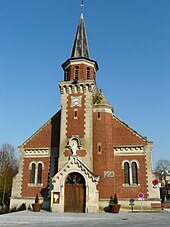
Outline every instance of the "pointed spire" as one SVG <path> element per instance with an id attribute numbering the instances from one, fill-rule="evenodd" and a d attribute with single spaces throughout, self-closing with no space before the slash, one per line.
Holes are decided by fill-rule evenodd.
<path id="1" fill-rule="evenodd" d="M 75 58 L 84 57 L 89 59 L 90 57 L 89 51 L 88 48 L 88 43 L 87 39 L 85 26 L 84 19 L 84 13 L 83 15 L 84 7 L 84 1 L 82 1 L 81 4 L 81 13 L 79 22 L 75 38 L 72 50 L 71 57 L 71 58 Z"/>

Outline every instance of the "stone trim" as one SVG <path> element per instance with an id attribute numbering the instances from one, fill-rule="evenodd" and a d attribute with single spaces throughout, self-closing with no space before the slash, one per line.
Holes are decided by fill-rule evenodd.
<path id="1" fill-rule="evenodd" d="M 98 112 L 103 113 L 101 112 L 108 113 L 112 114 L 112 109 L 107 107 L 99 106 L 98 107 L 94 107 L 93 110 L 93 112 Z M 100 119 L 98 118 L 97 118 L 98 120 Z"/>
<path id="2" fill-rule="evenodd" d="M 131 160 L 126 159 L 122 161 L 121 169 L 124 169 L 124 164 L 127 162 L 129 165 L 129 178 L 130 184 L 126 183 L 123 183 L 122 186 L 125 187 L 139 187 L 140 186 L 139 182 L 138 184 L 133 183 L 132 176 L 132 164 L 133 162 L 136 163 L 137 167 L 137 175 L 138 177 L 139 165 L 139 161 L 134 159 L 132 160 Z"/>
<path id="3" fill-rule="evenodd" d="M 95 70 L 96 73 L 96 69 L 95 66 L 96 62 L 92 61 L 87 60 L 89 59 L 82 58 L 84 59 L 77 58 L 73 59 L 75 58 L 71 58 L 71 61 L 69 61 L 69 65 L 68 63 L 66 67 L 65 65 L 65 70 L 71 65 L 84 64 L 88 66 L 93 67 Z"/>
<path id="4" fill-rule="evenodd" d="M 126 187 L 129 188 L 135 188 L 140 187 L 140 184 L 129 184 L 131 185 L 123 183 L 122 185 L 125 189 Z"/>
<path id="5" fill-rule="evenodd" d="M 63 173 L 68 172 L 71 168 L 71 166 L 76 166 L 82 171 L 90 178 L 91 178 L 92 181 L 97 183 L 98 185 L 99 177 L 99 176 L 94 175 L 91 171 L 78 157 L 78 156 L 71 156 L 70 155 L 69 160 L 66 164 L 53 178 L 53 183 L 55 183 L 55 178 L 60 179 L 63 175 Z"/>
<path id="6" fill-rule="evenodd" d="M 146 169 L 147 185 L 147 189 L 148 199 L 156 200 L 160 199 L 160 194 L 159 187 L 157 188 L 153 188 L 153 186 L 152 182 L 155 178 L 155 177 L 152 170 L 152 164 L 151 149 L 152 151 L 153 143 L 151 142 L 149 142 L 145 147 L 146 161 L 145 159 Z"/>
<path id="7" fill-rule="evenodd" d="M 60 89 L 60 93 L 63 94 L 69 94 L 82 93 L 86 93 L 87 91 L 91 93 L 96 94 L 97 90 L 97 87 L 95 81 L 93 80 L 87 79 L 89 80 L 80 80 L 76 83 L 74 85 L 74 81 L 70 81 L 58 82 L 59 87 Z"/>
<path id="8" fill-rule="evenodd" d="M 45 157 L 49 157 L 50 155 L 50 150 L 46 148 L 35 148 L 31 149 L 24 149 L 24 157 L 31 157 L 35 156 L 38 157 L 36 156 L 41 157 L 39 156 L 43 157 L 41 156 Z"/>
<path id="9" fill-rule="evenodd" d="M 135 146 L 127 147 L 129 146 L 125 147 L 127 146 L 117 146 L 119 147 L 114 147 L 114 155 L 117 156 L 122 156 L 127 155 L 125 156 L 132 155 L 145 155 L 144 147 L 142 146 Z"/>
<path id="10" fill-rule="evenodd" d="M 18 173 L 13 177 L 12 186 L 11 199 L 17 197 L 17 198 L 21 198 L 22 183 L 23 175 L 24 163 L 23 159 L 24 161 L 23 157 L 24 151 L 22 147 L 19 147 L 18 150 L 20 154 L 20 159 Z"/>
<path id="11" fill-rule="evenodd" d="M 82 104 L 82 96 L 81 95 L 79 96 L 71 96 L 71 106 L 69 107 L 79 107 L 77 106 L 81 107 L 82 106 L 81 102 Z M 77 99 L 78 101 L 78 103 L 76 104 L 74 103 L 74 99 Z"/>
<path id="12" fill-rule="evenodd" d="M 115 173 L 112 171 L 104 171 L 104 178 L 114 178 L 115 177 Z"/>
<path id="13" fill-rule="evenodd" d="M 32 168 L 32 166 L 33 162 L 36 166 L 37 168 L 39 163 L 42 164 L 42 170 L 44 170 L 44 163 L 41 161 L 34 161 L 34 160 L 30 162 L 29 165 L 29 170 L 33 169 Z"/>
<path id="14" fill-rule="evenodd" d="M 43 183 L 28 183 L 28 186 L 31 187 L 41 187 L 39 188 L 43 187 Z"/>
<path id="15" fill-rule="evenodd" d="M 75 172 L 79 173 L 84 177 L 85 181 L 85 185 L 86 191 L 85 196 L 86 194 L 85 202 L 86 200 L 85 212 L 92 213 L 90 212 L 95 213 L 99 211 L 99 191 L 97 190 L 97 186 L 100 177 L 95 175 L 90 170 L 78 157 L 79 156 L 75 156 L 73 157 L 69 157 L 68 161 L 67 162 L 61 170 L 52 178 L 52 182 L 53 188 L 51 192 L 51 211 L 54 212 L 64 212 L 65 190 L 65 180 L 69 173 Z M 60 200 L 58 204 L 54 202 L 55 196 L 57 192 L 60 196 Z"/>
<path id="16" fill-rule="evenodd" d="M 139 169 L 139 161 L 135 159 L 129 161 L 128 159 L 122 161 L 122 166 L 121 166 L 123 170 L 124 168 L 124 163 L 127 162 L 131 165 L 134 161 L 137 165 L 137 169 Z"/>

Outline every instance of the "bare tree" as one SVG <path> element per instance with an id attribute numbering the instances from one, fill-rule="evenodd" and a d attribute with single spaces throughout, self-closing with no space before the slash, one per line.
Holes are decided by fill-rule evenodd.
<path id="1" fill-rule="evenodd" d="M 14 147 L 11 144 L 5 143 L 0 147 L 0 201 L 4 203 L 8 203 L 10 196 L 11 189 L 12 185 L 12 178 L 16 175 L 18 167 L 18 162 L 15 151 Z"/>
<path id="2" fill-rule="evenodd" d="M 166 190 L 166 197 L 169 198 L 168 189 L 168 183 L 170 176 L 170 161 L 168 160 L 159 160 L 156 164 L 156 166 L 155 171 L 158 172 L 162 182 L 164 182 L 164 183 Z"/>

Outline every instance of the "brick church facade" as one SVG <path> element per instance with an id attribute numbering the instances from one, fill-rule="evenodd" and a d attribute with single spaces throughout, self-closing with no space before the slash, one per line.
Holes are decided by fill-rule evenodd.
<path id="1" fill-rule="evenodd" d="M 119 200 L 122 206 L 129 206 L 129 199 L 133 198 L 137 200 L 139 193 L 144 193 L 144 204 L 149 207 L 153 200 L 159 200 L 159 189 L 153 187 L 152 182 L 154 178 L 152 171 L 151 154 L 153 143 L 143 137 L 114 115 L 114 110 L 105 97 L 101 89 L 99 92 L 96 82 L 96 77 L 98 69 L 98 63 L 90 58 L 83 13 L 82 11 L 80 18 L 72 50 L 71 57 L 63 63 L 64 76 L 63 81 L 58 82 L 61 96 L 61 109 L 27 140 L 19 147 L 20 158 L 20 162 L 18 174 L 14 177 L 12 191 L 10 207 L 24 203 L 28 206 L 32 204 L 37 193 L 43 203 L 43 207 L 49 209 L 53 212 L 97 212 L 108 204 L 108 198 L 116 193 Z"/>

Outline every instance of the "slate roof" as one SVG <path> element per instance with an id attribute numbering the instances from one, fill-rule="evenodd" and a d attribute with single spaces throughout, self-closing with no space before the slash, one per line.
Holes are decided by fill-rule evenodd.
<path id="1" fill-rule="evenodd" d="M 84 21 L 84 16 L 82 11 L 80 18 L 74 42 L 71 55 L 71 58 L 80 58 L 82 57 L 90 59 L 90 56 L 88 46 L 88 42 L 86 34 L 85 24 Z"/>

